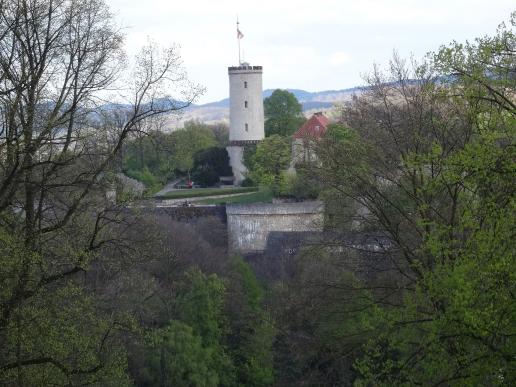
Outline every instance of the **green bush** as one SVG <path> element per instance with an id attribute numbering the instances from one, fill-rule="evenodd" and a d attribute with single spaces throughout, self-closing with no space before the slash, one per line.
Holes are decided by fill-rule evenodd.
<path id="1" fill-rule="evenodd" d="M 321 191 L 320 185 L 313 181 L 309 180 L 303 171 L 299 170 L 296 174 L 288 171 L 283 171 L 281 174 L 279 188 L 279 196 L 294 198 L 298 200 L 303 200 L 307 199 L 312 200 L 318 198 Z"/>
<path id="2" fill-rule="evenodd" d="M 246 177 L 241 184 L 242 187 L 251 187 L 256 185 L 254 181 L 249 177 Z"/>

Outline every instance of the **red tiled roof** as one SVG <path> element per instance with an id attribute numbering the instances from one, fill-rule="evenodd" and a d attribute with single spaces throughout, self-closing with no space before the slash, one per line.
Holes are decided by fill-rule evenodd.
<path id="1" fill-rule="evenodd" d="M 293 135 L 294 138 L 306 138 L 304 137 L 321 138 L 325 134 L 329 121 L 321 112 L 316 113 L 296 131 Z"/>

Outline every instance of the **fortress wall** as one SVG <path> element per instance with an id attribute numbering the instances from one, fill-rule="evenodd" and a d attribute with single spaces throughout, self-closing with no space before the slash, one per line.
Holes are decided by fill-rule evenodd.
<path id="1" fill-rule="evenodd" d="M 176 221 L 190 223 L 195 223 L 202 219 L 209 218 L 213 218 L 217 219 L 224 224 L 226 223 L 226 217 L 225 206 L 218 205 L 220 206 L 201 206 L 183 207 L 179 206 L 163 207 L 154 207 L 151 211 L 157 215 L 165 215 Z"/>
<path id="2" fill-rule="evenodd" d="M 259 204 L 227 205 L 226 209 L 228 230 L 228 247 L 230 252 L 249 253 L 264 251 L 267 245 L 267 240 L 271 232 L 292 232 L 315 231 L 323 231 L 324 207 L 322 202 L 316 201 L 311 202 L 265 204 Z"/>
<path id="3" fill-rule="evenodd" d="M 324 206 L 322 202 L 315 201 L 307 202 L 265 204 L 261 203 L 253 204 L 229 204 L 225 206 L 157 207 L 147 209 L 158 219 L 164 218 L 202 228 L 203 232 L 207 232 L 219 237 L 224 233 L 224 241 L 227 237 L 228 251 L 245 254 L 254 253 L 262 253 L 266 250 L 270 237 L 276 233 L 293 232 L 317 232 L 323 230 Z M 211 232 L 205 227 L 214 227 Z"/>

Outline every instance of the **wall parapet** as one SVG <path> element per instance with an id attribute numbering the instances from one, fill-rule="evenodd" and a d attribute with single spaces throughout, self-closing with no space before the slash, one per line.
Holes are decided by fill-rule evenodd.
<path id="1" fill-rule="evenodd" d="M 228 146 L 242 146 L 255 145 L 261 142 L 263 140 L 234 140 L 229 142 Z"/>
<path id="2" fill-rule="evenodd" d="M 238 214 L 245 215 L 277 215 L 300 214 L 311 214 L 322 213 L 324 209 L 324 204 L 320 201 L 302 201 L 304 202 L 284 203 L 276 203 L 272 204 L 268 203 L 240 204 L 228 204 L 226 207 L 226 213 L 229 215 L 234 215 Z"/>
<path id="3" fill-rule="evenodd" d="M 257 66 L 245 65 L 241 65 L 239 66 L 232 66 L 228 67 L 228 72 L 243 71 L 255 71 L 262 72 L 263 70 L 263 66 Z"/>

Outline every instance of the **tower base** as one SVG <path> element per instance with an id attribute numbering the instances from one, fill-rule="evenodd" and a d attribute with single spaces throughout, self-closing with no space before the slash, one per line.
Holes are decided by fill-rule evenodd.
<path id="1" fill-rule="evenodd" d="M 247 169 L 244 164 L 244 146 L 231 145 L 226 147 L 230 160 L 230 164 L 232 168 L 234 179 L 234 185 L 241 185 L 243 181 L 244 181 L 246 177 Z"/>

